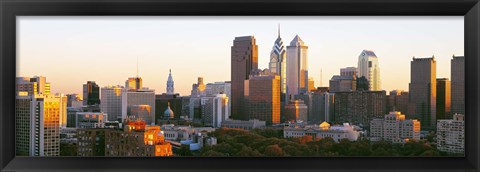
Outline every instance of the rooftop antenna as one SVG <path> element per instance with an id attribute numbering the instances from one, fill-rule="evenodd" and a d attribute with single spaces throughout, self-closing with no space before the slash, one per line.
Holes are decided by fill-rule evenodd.
<path id="1" fill-rule="evenodd" d="M 137 59 L 137 79 L 139 76 L 138 68 L 139 64 L 138 66 L 139 61 L 138 63 L 138 56 Z"/>
<path id="2" fill-rule="evenodd" d="M 278 25 L 278 37 L 280 37 L 280 22 Z"/>

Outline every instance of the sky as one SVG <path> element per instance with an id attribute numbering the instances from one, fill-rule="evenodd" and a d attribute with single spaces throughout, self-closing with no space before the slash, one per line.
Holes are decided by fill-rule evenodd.
<path id="1" fill-rule="evenodd" d="M 230 70 L 231 48 L 235 37 L 253 35 L 258 43 L 259 69 L 268 68 L 269 58 L 274 42 L 278 36 L 278 25 L 280 24 L 280 35 L 286 45 L 298 34 L 308 47 L 308 63 L 309 77 L 314 77 L 315 87 L 328 86 L 329 79 L 334 75 L 340 75 L 340 68 L 357 66 L 358 56 L 365 49 L 374 51 L 379 60 L 382 89 L 389 91 L 396 89 L 408 91 L 408 84 L 410 80 L 410 63 L 413 57 L 420 58 L 435 56 L 437 63 L 437 78 L 450 78 L 450 61 L 453 55 L 464 55 L 464 23 L 463 16 L 336 16 L 253 16 L 249 17 L 229 16 L 218 17 L 195 16 L 29 16 L 18 16 L 17 21 L 17 76 L 30 77 L 44 75 L 51 84 L 52 93 L 82 94 L 82 85 L 89 81 L 94 81 L 101 87 L 109 85 L 125 85 L 125 79 L 137 76 L 137 60 L 139 75 L 143 80 L 143 86 L 152 89 L 158 94 L 165 93 L 169 69 L 171 69 L 175 85 L 175 91 L 181 95 L 190 95 L 191 88 L 199 76 L 203 77 L 205 83 L 230 80 Z"/>

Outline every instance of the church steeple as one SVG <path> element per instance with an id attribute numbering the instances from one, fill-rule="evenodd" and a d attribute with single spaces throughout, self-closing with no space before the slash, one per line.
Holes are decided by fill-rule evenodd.
<path id="1" fill-rule="evenodd" d="M 171 72 L 171 68 L 169 71 L 169 76 L 167 81 L 167 85 L 166 92 L 167 90 L 167 95 L 173 95 L 174 93 L 174 83 L 173 78 Z"/>

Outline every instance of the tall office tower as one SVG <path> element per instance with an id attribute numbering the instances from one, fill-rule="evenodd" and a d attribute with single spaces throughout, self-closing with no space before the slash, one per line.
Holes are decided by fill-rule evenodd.
<path id="1" fill-rule="evenodd" d="M 119 86 L 110 86 L 102 87 L 101 90 L 101 101 L 100 107 L 101 111 L 107 113 L 108 115 L 108 121 L 120 121 L 121 123 L 122 113 L 122 92 L 125 88 L 122 86 L 117 85 Z"/>
<path id="2" fill-rule="evenodd" d="M 264 71 L 255 74 L 251 76 L 249 80 L 245 80 L 245 98 L 248 111 L 249 119 L 258 119 L 262 121 L 266 121 L 266 125 L 279 124 L 280 122 L 280 76 L 265 69 Z"/>
<path id="3" fill-rule="evenodd" d="M 55 98 L 57 98 L 59 102 L 59 119 L 60 117 L 59 123 L 60 127 L 65 128 L 67 127 L 67 106 L 68 100 L 66 95 L 60 93 L 56 93 L 58 94 L 55 94 Z"/>
<path id="4" fill-rule="evenodd" d="M 306 122 L 308 119 L 308 108 L 305 104 L 303 100 L 291 100 L 285 107 L 285 121 L 302 121 Z"/>
<path id="5" fill-rule="evenodd" d="M 235 37 L 235 40 L 233 42 L 233 46 L 231 46 L 231 92 L 232 96 L 231 98 L 232 106 L 231 110 L 232 114 L 232 118 L 237 119 L 242 119 L 244 120 L 248 119 L 248 114 L 245 114 L 243 109 L 244 91 L 245 87 L 244 85 L 244 81 L 249 79 L 249 76 L 252 70 L 258 70 L 258 45 L 256 45 L 256 41 L 254 36 L 245 36 L 243 37 Z"/>
<path id="6" fill-rule="evenodd" d="M 345 68 L 341 68 L 340 71 L 340 76 L 357 76 L 357 68 L 353 67 L 347 67 Z"/>
<path id="7" fill-rule="evenodd" d="M 436 95 L 437 91 L 436 78 L 436 62 L 433 56 L 430 58 L 415 58 L 414 56 L 411 62 L 411 81 L 409 84 L 409 95 L 410 93 L 409 101 L 413 103 L 414 109 L 414 113 L 413 117 L 420 119 L 422 125 L 422 129 L 429 130 L 434 130 L 436 126 Z"/>
<path id="8" fill-rule="evenodd" d="M 407 120 L 404 115 L 397 111 L 393 111 L 386 115 L 385 115 L 383 119 L 373 119 L 370 123 L 370 136 L 374 138 L 383 139 L 383 140 L 395 143 L 404 143 L 413 140 L 420 141 L 420 121 L 411 119 Z"/>
<path id="9" fill-rule="evenodd" d="M 123 122 L 127 117 L 131 115 L 131 111 L 130 110 L 133 106 L 138 105 L 149 105 L 151 108 L 150 115 L 148 116 L 152 117 L 151 121 L 154 121 L 155 114 L 155 91 L 147 88 L 141 88 L 143 89 L 136 90 L 132 90 L 122 89 L 122 94 L 121 92 L 122 100 L 122 106 L 121 121 Z"/>
<path id="10" fill-rule="evenodd" d="M 452 114 L 456 113 L 465 114 L 465 61 L 465 57 L 463 56 L 454 56 L 453 54 L 453 58 L 451 61 L 451 112 Z"/>
<path id="11" fill-rule="evenodd" d="M 169 95 L 173 95 L 174 93 L 174 83 L 171 72 L 171 68 L 169 71 L 169 74 L 166 86 L 166 94 Z"/>
<path id="12" fill-rule="evenodd" d="M 358 70 L 357 74 L 359 78 L 360 77 L 364 76 L 369 82 L 370 91 L 380 91 L 381 89 L 380 70 L 378 60 L 378 58 L 373 51 L 369 50 L 363 50 L 359 57 L 357 70 Z"/>
<path id="13" fill-rule="evenodd" d="M 383 117 L 386 113 L 386 91 L 349 91 L 347 92 L 335 92 L 334 103 L 334 113 L 333 118 L 331 121 L 339 123 L 349 123 L 361 126 L 368 126 L 373 118 L 379 118 Z"/>
<path id="14" fill-rule="evenodd" d="M 218 94 L 214 96 L 210 96 L 202 97 L 199 99 L 201 100 L 200 104 L 202 108 L 201 111 L 202 111 L 201 120 L 204 126 L 209 126 L 217 128 L 221 127 L 223 122 L 229 119 L 228 98 L 225 94 Z"/>
<path id="15" fill-rule="evenodd" d="M 94 82 L 96 81 L 87 81 L 87 83 L 83 85 L 83 105 L 96 105 L 100 104 L 100 91 L 99 86 Z"/>
<path id="16" fill-rule="evenodd" d="M 137 76 L 138 77 L 131 77 L 127 79 L 125 83 L 125 87 L 130 90 L 136 90 L 144 88 L 142 86 L 142 78 Z"/>
<path id="17" fill-rule="evenodd" d="M 308 80 L 308 92 L 314 91 L 316 89 L 314 85 L 314 78 L 313 77 L 309 77 Z"/>
<path id="18" fill-rule="evenodd" d="M 437 120 L 437 146 L 438 150 L 453 153 L 464 153 L 465 145 L 465 120 L 463 114 L 454 114 L 453 119 Z"/>
<path id="19" fill-rule="evenodd" d="M 405 91 L 401 90 L 394 90 L 390 91 L 388 96 L 387 97 L 387 111 L 393 112 L 391 111 L 397 111 L 407 115 L 407 117 L 409 116 L 408 112 L 409 102 L 409 93 Z"/>
<path id="20" fill-rule="evenodd" d="M 17 77 L 16 80 L 16 92 L 28 92 L 29 95 L 42 94 L 46 95 L 50 95 L 50 83 L 46 82 L 46 77 L 39 76 L 35 76 L 31 78 L 27 77 Z"/>
<path id="21" fill-rule="evenodd" d="M 295 94 L 296 95 L 307 92 L 308 90 L 308 48 L 302 40 L 298 35 L 290 42 L 290 46 L 287 46 L 287 99 L 293 99 Z"/>
<path id="22" fill-rule="evenodd" d="M 25 92 L 17 95 L 15 108 L 16 130 L 16 154 L 26 156 L 60 156 L 60 127 L 61 103 L 59 98 L 52 95 L 43 95 L 39 94 L 33 95 L 29 95 Z"/>
<path id="23" fill-rule="evenodd" d="M 285 98 L 286 92 L 286 61 L 287 63 L 286 57 L 286 53 L 285 46 L 284 46 L 282 38 L 280 36 L 280 27 L 279 25 L 278 32 L 278 37 L 275 42 L 271 52 L 270 55 L 270 59 L 269 68 L 272 73 L 275 73 L 280 76 L 280 81 L 281 85 L 280 89 L 282 97 L 281 96 L 281 101 L 285 103 L 286 97 Z"/>
<path id="24" fill-rule="evenodd" d="M 357 87 L 356 84 L 356 77 L 355 75 L 349 76 L 344 76 L 334 75 L 329 82 L 329 84 L 330 92 L 334 92 L 349 91 L 355 91 Z"/>
<path id="25" fill-rule="evenodd" d="M 151 107 L 148 105 L 132 105 L 130 108 L 130 116 L 135 116 L 135 119 L 139 119 L 144 120 L 147 124 L 151 124 L 154 123 L 154 116 L 150 116 L 155 113 L 152 113 L 151 111 Z"/>
<path id="26" fill-rule="evenodd" d="M 436 119 L 451 119 L 452 117 L 450 111 L 451 113 L 451 81 L 446 78 L 437 78 L 436 82 L 437 82 L 437 93 L 436 102 Z"/>
<path id="27" fill-rule="evenodd" d="M 206 87 L 203 81 L 203 77 L 198 77 L 198 80 L 196 84 L 192 84 L 191 96 L 198 97 L 206 94 L 205 91 Z"/>

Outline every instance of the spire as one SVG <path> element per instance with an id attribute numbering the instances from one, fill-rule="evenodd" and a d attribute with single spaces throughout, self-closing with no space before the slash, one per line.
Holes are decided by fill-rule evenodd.
<path id="1" fill-rule="evenodd" d="M 171 75 L 171 69 L 169 69 L 169 75 Z"/>
<path id="2" fill-rule="evenodd" d="M 278 36 L 280 39 L 280 22 L 278 25 Z"/>

